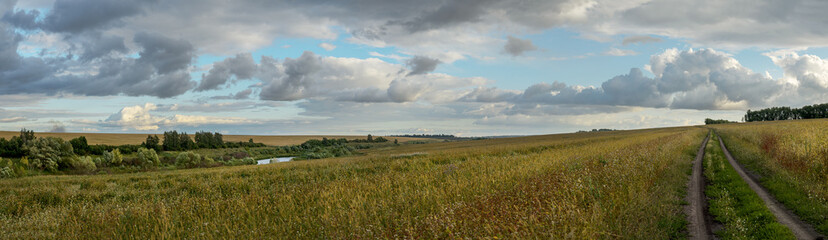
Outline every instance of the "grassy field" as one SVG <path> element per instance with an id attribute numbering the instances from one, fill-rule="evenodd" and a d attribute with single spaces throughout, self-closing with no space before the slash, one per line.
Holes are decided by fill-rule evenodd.
<path id="1" fill-rule="evenodd" d="M 412 145 L 372 149 L 365 156 L 291 162 L 277 164 L 92 176 L 42 176 L 0 180 L 0 239 L 35 238 L 90 239 L 128 237 L 137 239 L 176 238 L 483 238 L 612 238 L 657 239 L 686 237 L 683 203 L 691 162 L 706 129 L 688 127 L 629 131 L 569 134 Z"/>
<path id="2" fill-rule="evenodd" d="M 42 137 L 58 137 L 68 140 L 82 136 L 86 136 L 89 145 L 101 144 L 110 145 L 140 144 L 146 140 L 148 134 L 124 134 L 102 133 L 59 133 L 37 132 L 35 136 Z M 224 135 L 222 140 L 236 142 L 241 141 L 246 142 L 251 138 L 255 142 L 273 146 L 283 146 L 300 144 L 308 140 L 315 139 L 321 139 L 324 137 L 331 139 L 345 138 L 350 139 L 364 139 L 367 135 L 363 136 L 345 135 L 331 135 L 327 136 L 319 135 L 302 135 L 290 136 L 286 135 L 278 136 L 256 135 Z M 417 140 L 436 141 L 431 139 L 427 139 L 403 137 L 383 137 L 393 142 L 396 139 L 401 142 Z M 20 132 L 10 131 L 0 131 L 0 138 L 4 138 L 9 139 L 14 136 L 19 136 Z M 163 133 L 156 133 L 159 137 L 163 138 Z M 192 137 L 193 133 L 189 133 Z"/>
<path id="3" fill-rule="evenodd" d="M 717 132 L 722 136 L 728 148 L 738 161 L 757 176 L 761 184 L 778 200 L 804 220 L 814 226 L 816 230 L 824 234 L 828 234 L 828 173 L 828 120 L 822 119 L 802 120 L 716 125 Z"/>
<path id="4" fill-rule="evenodd" d="M 708 183 L 705 190 L 711 215 L 723 226 L 716 234 L 722 239 L 795 239 L 793 233 L 784 225 L 777 223 L 774 216 L 755 192 L 753 192 L 747 184 L 727 161 L 714 133 L 712 144 L 707 144 L 704 160 L 704 174 Z"/>

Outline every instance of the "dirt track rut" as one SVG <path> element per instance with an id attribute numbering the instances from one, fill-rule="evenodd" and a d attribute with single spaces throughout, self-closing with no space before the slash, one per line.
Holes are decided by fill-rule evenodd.
<path id="1" fill-rule="evenodd" d="M 723 143 L 721 137 L 718 137 L 720 145 L 728 161 L 741 177 L 749 186 L 763 201 L 768 208 L 776 217 L 777 221 L 786 226 L 793 231 L 797 239 L 824 239 L 824 237 L 818 233 L 809 225 L 803 222 L 795 215 L 778 202 L 762 187 L 752 178 L 747 174 L 740 164 L 737 163 Z"/>
<path id="2" fill-rule="evenodd" d="M 688 193 L 687 200 L 689 204 L 686 210 L 689 224 L 688 229 L 691 239 L 712 239 L 712 233 L 710 229 L 709 219 L 706 219 L 706 202 L 703 187 L 704 189 L 705 184 L 703 176 L 703 160 L 706 146 L 710 137 L 709 135 L 704 139 L 693 163 L 691 179 L 688 188 Z"/>

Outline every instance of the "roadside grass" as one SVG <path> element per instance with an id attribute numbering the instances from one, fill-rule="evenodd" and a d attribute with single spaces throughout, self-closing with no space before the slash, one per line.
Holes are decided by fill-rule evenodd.
<path id="1" fill-rule="evenodd" d="M 795 239 L 793 233 L 783 225 L 776 221 L 774 215 L 770 212 L 756 193 L 752 191 L 748 185 L 728 162 L 714 133 L 712 133 L 711 144 L 706 145 L 704 161 L 704 174 L 708 183 L 705 189 L 705 194 L 708 198 L 709 210 L 716 220 L 722 224 L 723 228 L 714 233 L 723 239 Z"/>
<path id="2" fill-rule="evenodd" d="M 791 210 L 804 221 L 811 224 L 817 231 L 823 234 L 828 234 L 828 137 L 828 120 L 820 119 L 813 120 L 779 121 L 752 124 L 743 124 L 716 126 L 726 145 L 736 159 L 757 178 L 759 183 L 771 193 L 775 199 Z"/>
<path id="3" fill-rule="evenodd" d="M 706 130 L 694 127 L 577 134 L 566 134 L 472 141 L 405 145 L 371 152 L 363 156 L 291 162 L 258 166 L 243 166 L 95 176 L 41 176 L 0 180 L 0 239 L 38 238 L 87 239 L 133 238 L 137 239 L 288 238 L 382 239 L 393 238 L 621 238 L 642 239 L 686 238 L 683 208 L 686 183 L 696 149 Z"/>

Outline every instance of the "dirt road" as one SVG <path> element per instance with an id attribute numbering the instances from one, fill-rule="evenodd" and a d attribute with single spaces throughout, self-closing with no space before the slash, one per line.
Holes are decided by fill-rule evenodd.
<path id="1" fill-rule="evenodd" d="M 708 136 L 704 139 L 693 163 L 691 179 L 689 183 L 687 200 L 690 204 L 685 209 L 688 216 L 688 229 L 691 239 L 713 239 L 711 229 L 710 231 L 709 219 L 706 219 L 706 202 L 704 193 L 704 189 L 705 184 L 703 176 L 703 168 L 702 168 L 705 149 L 709 139 L 709 133 Z"/>
<path id="2" fill-rule="evenodd" d="M 797 239 L 825 239 L 820 234 L 813 230 L 811 226 L 803 222 L 795 215 L 778 202 L 762 187 L 751 177 L 747 174 L 740 164 L 737 163 L 725 146 L 720 136 L 718 139 L 721 147 L 728 161 L 741 177 L 762 200 L 769 209 L 775 216 L 778 222 L 786 226 L 793 231 Z"/>

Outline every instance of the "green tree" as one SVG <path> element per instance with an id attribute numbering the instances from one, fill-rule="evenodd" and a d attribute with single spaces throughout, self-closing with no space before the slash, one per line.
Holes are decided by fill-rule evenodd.
<path id="1" fill-rule="evenodd" d="M 62 139 L 53 137 L 47 137 L 45 138 L 40 138 L 28 142 L 25 147 L 31 165 L 31 167 L 53 172 L 62 167 L 69 167 L 69 158 L 75 155 L 74 154 L 71 144 Z"/>
<path id="2" fill-rule="evenodd" d="M 143 144 L 144 147 L 148 149 L 152 149 L 156 151 L 161 151 L 160 139 L 159 138 L 157 135 L 148 135 L 148 137 L 147 138 Z"/>
<path id="3" fill-rule="evenodd" d="M 91 150 L 91 149 L 88 144 L 86 139 L 84 135 L 74 139 L 72 139 L 69 141 L 72 146 L 75 153 L 79 155 L 88 155 Z"/>

